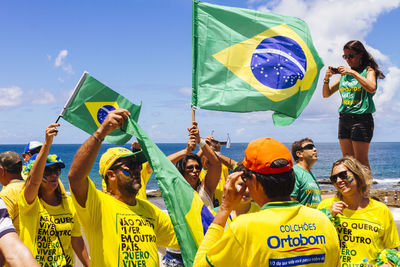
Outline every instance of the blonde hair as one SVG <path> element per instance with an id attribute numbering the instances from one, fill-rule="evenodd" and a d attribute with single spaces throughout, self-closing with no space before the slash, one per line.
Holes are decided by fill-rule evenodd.
<path id="1" fill-rule="evenodd" d="M 352 172 L 357 182 L 357 188 L 360 193 L 364 195 L 365 193 L 369 191 L 370 186 L 372 183 L 372 177 L 370 169 L 363 165 L 357 160 L 349 155 L 338 160 L 334 163 L 332 167 L 331 174 L 332 175 L 333 170 L 336 166 L 343 165 L 348 171 Z M 338 191 L 336 196 L 341 197 L 342 196 L 340 192 Z"/>

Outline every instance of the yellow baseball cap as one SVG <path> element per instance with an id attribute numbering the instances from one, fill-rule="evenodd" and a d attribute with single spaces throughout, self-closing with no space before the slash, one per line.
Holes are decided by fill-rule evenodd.
<path id="1" fill-rule="evenodd" d="M 99 172 L 102 177 L 104 177 L 109 168 L 114 164 L 114 162 L 120 158 L 122 158 L 134 156 L 138 162 L 139 163 L 143 163 L 147 161 L 142 151 L 133 152 L 130 150 L 126 148 L 122 147 L 112 147 L 114 148 L 110 148 L 101 156 L 99 164 Z"/>

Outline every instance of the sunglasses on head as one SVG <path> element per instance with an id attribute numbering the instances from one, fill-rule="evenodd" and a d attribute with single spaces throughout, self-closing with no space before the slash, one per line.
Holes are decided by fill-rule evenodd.
<path id="1" fill-rule="evenodd" d="M 346 59 L 344 60 L 348 59 L 352 59 L 356 56 L 354 54 L 350 54 L 348 55 L 342 55 L 343 59 Z"/>
<path id="2" fill-rule="evenodd" d="M 189 165 L 184 169 L 191 171 L 195 169 L 196 170 L 200 171 L 201 169 L 199 165 Z"/>
<path id="3" fill-rule="evenodd" d="M 56 167 L 54 168 L 45 168 L 44 172 L 44 176 L 49 176 L 54 173 L 55 174 L 58 176 L 61 174 L 61 168 Z"/>
<path id="4" fill-rule="evenodd" d="M 338 178 L 340 178 L 342 180 L 351 180 L 349 181 L 350 183 L 354 180 L 350 178 L 352 177 L 348 175 L 347 171 L 343 171 L 341 172 L 340 172 L 334 175 L 330 176 L 330 179 L 332 183 L 336 183 Z"/>
<path id="5" fill-rule="evenodd" d="M 301 150 L 311 150 L 316 147 L 315 146 L 314 144 L 308 144 L 303 147 L 301 147 Z"/>

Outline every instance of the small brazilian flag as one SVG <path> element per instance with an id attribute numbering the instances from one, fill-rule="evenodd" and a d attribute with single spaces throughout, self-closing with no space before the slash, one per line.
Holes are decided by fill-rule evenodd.
<path id="1" fill-rule="evenodd" d="M 317 84 L 319 73 L 324 64 L 315 49 L 306 23 L 298 18 L 246 9 L 221 6 L 194 1 L 193 6 L 193 89 L 191 105 L 195 107 L 212 110 L 235 112 L 245 112 L 274 110 L 273 119 L 275 125 L 282 126 L 291 124 L 301 113 L 310 100 Z"/>
<path id="2" fill-rule="evenodd" d="M 134 105 L 128 100 L 92 77 L 86 72 L 84 72 L 75 89 L 72 95 L 65 106 L 60 116 L 67 121 L 90 134 L 94 133 L 102 123 L 110 111 L 120 108 L 123 108 L 129 110 L 133 119 L 137 121 L 139 117 L 141 106 Z M 105 138 L 106 141 L 117 145 L 122 145 L 129 141 L 133 136 L 125 131 L 125 126 L 120 129 L 115 130 Z"/>

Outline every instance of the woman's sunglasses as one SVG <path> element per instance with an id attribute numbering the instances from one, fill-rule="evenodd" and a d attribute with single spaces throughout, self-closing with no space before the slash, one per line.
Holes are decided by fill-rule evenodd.
<path id="1" fill-rule="evenodd" d="M 342 171 L 337 174 L 330 176 L 330 179 L 333 184 L 336 183 L 338 178 L 340 178 L 342 180 L 348 180 L 350 184 L 353 180 L 353 178 L 352 177 L 348 175 L 347 171 Z"/>
<path id="2" fill-rule="evenodd" d="M 199 165 L 189 165 L 185 167 L 186 170 L 191 171 L 195 169 L 196 170 L 200 171 L 201 169 Z"/>
<path id="3" fill-rule="evenodd" d="M 61 168 L 45 168 L 44 172 L 44 176 L 49 176 L 53 173 L 57 175 L 58 177 L 61 173 Z"/>
<path id="4" fill-rule="evenodd" d="M 344 60 L 348 59 L 352 59 L 356 56 L 354 54 L 350 54 L 348 55 L 342 55 L 343 59 L 346 59 Z"/>

